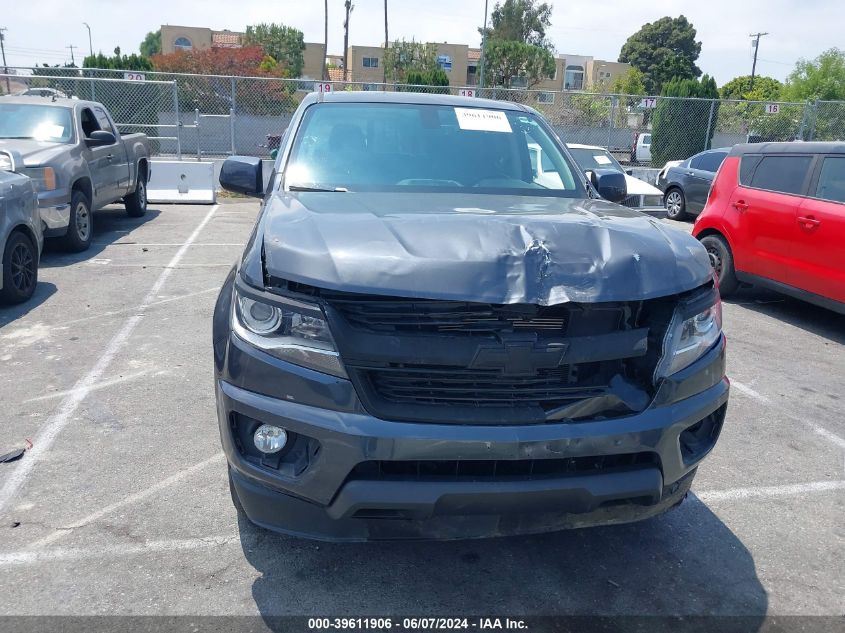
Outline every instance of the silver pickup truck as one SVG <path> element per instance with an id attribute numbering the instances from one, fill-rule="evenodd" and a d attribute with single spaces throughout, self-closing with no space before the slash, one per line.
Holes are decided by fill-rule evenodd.
<path id="1" fill-rule="evenodd" d="M 39 209 L 45 238 L 61 238 L 67 250 L 82 251 L 89 247 L 93 231 L 93 211 L 120 200 L 124 202 L 128 214 L 134 217 L 143 216 L 147 205 L 146 186 L 150 176 L 148 138 L 142 134 L 121 135 L 105 107 L 98 102 L 26 96 L 8 96 L 0 98 L 0 150 L 16 151 L 24 160 L 23 172 L 32 179 L 38 192 Z"/>

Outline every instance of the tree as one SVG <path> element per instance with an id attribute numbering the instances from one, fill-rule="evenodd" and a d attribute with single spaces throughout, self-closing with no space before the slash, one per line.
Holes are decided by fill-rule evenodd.
<path id="1" fill-rule="evenodd" d="M 516 79 L 528 87 L 532 87 L 544 79 L 552 77 L 556 71 L 552 45 L 546 37 L 546 29 L 550 26 L 551 6 L 546 3 L 538 4 L 537 0 L 504 0 L 503 4 L 497 2 L 491 16 L 491 28 L 479 30 L 486 38 L 484 66 L 484 85 L 495 86 L 512 87 Z"/>
<path id="2" fill-rule="evenodd" d="M 845 52 L 837 48 L 832 48 L 810 61 L 802 59 L 797 62 L 794 69 L 787 78 L 783 91 L 784 99 L 790 101 L 799 101 L 822 100 L 826 101 L 845 100 Z"/>
<path id="3" fill-rule="evenodd" d="M 652 134 L 652 164 L 661 165 L 670 160 L 682 160 L 710 147 L 718 115 L 718 101 L 719 95 L 715 80 L 708 75 L 704 75 L 701 80 L 674 78 L 664 85 L 661 95 L 668 98 L 660 99 L 654 112 Z"/>
<path id="4" fill-rule="evenodd" d="M 403 39 L 390 44 L 385 54 L 383 63 L 387 79 L 391 81 L 410 83 L 407 79 L 408 73 L 412 71 L 429 72 L 437 67 L 436 59 L 437 53 L 436 44 L 416 42 L 412 39 L 409 43 Z"/>
<path id="5" fill-rule="evenodd" d="M 630 95 L 646 95 L 645 84 L 645 79 L 643 73 L 636 68 L 632 67 L 625 73 L 619 75 L 610 83 L 610 90 L 613 94 Z"/>
<path id="6" fill-rule="evenodd" d="M 154 32 L 148 32 L 141 44 L 139 46 L 139 50 L 141 55 L 148 58 L 153 56 L 153 55 L 161 53 L 161 29 Z"/>
<path id="7" fill-rule="evenodd" d="M 550 25 L 552 6 L 546 3 L 538 4 L 536 0 L 505 0 L 504 4 L 497 3 L 494 8 L 491 17 L 492 28 L 487 29 L 487 37 L 496 39 L 520 42 L 543 48 L 551 52 L 554 48 L 546 38 L 546 30 Z M 483 29 L 479 29 L 483 36 Z"/>
<path id="8" fill-rule="evenodd" d="M 305 46 L 303 33 L 298 29 L 275 23 L 262 23 L 247 26 L 243 40 L 244 46 L 259 46 L 283 68 L 287 71 L 287 77 L 297 77 L 301 75 L 304 64 L 303 54 Z"/>
<path id="9" fill-rule="evenodd" d="M 353 0 L 345 0 L 344 4 L 345 12 L 345 18 L 343 23 L 344 31 L 343 65 L 344 71 L 344 78 L 345 80 L 349 78 L 348 59 L 348 43 L 349 31 L 350 15 L 354 8 Z"/>
<path id="10" fill-rule="evenodd" d="M 535 85 L 544 79 L 552 77 L 555 72 L 555 59 L 549 51 L 540 47 L 520 42 L 508 40 L 489 39 L 486 46 L 484 74 L 485 85 L 509 88 L 514 87 L 515 80 L 529 88 Z"/>
<path id="11" fill-rule="evenodd" d="M 389 46 L 388 23 L 388 1 L 384 0 L 384 31 L 385 35 L 384 42 L 384 55 L 385 57 Z M 387 84 L 387 67 L 383 62 L 383 83 Z"/>
<path id="12" fill-rule="evenodd" d="M 837 48 L 833 48 L 824 52 L 813 60 L 799 60 L 787 79 L 783 92 L 784 101 L 838 101 L 845 100 L 845 52 Z M 845 132 L 845 108 L 839 103 L 817 103 L 808 110 L 807 125 L 802 125 L 805 140 L 825 140 L 830 141 L 842 139 Z"/>
<path id="13" fill-rule="evenodd" d="M 448 94 L 449 78 L 445 71 L 440 66 L 428 71 L 410 70 L 407 74 L 405 82 L 409 88 L 404 89 L 410 91 L 419 91 L 417 87 L 424 86 L 428 88 L 424 92 Z"/>
<path id="14" fill-rule="evenodd" d="M 114 56 L 108 57 L 101 52 L 96 55 L 90 55 L 85 57 L 82 64 L 82 68 L 143 71 L 153 71 L 153 65 L 150 59 L 144 56 L 135 54 L 128 55 L 122 55 L 119 48 L 116 48 Z M 104 76 L 102 75 L 91 75 L 94 76 Z"/>
<path id="15" fill-rule="evenodd" d="M 776 101 L 780 99 L 783 84 L 776 79 L 764 76 L 758 76 L 754 78 L 752 91 L 751 75 L 745 75 L 736 77 L 725 84 L 720 89 L 720 98 L 727 100 L 770 101 Z"/>
<path id="16" fill-rule="evenodd" d="M 695 79 L 701 75 L 701 71 L 695 64 L 701 50 L 701 43 L 695 40 L 696 30 L 682 14 L 679 18 L 664 17 L 652 23 L 648 23 L 630 37 L 622 47 L 618 61 L 628 63 L 642 72 L 644 76 L 644 86 L 648 94 L 659 94 L 664 84 L 673 78 L 684 79 Z"/>
<path id="17" fill-rule="evenodd" d="M 329 77 L 328 68 L 326 64 L 328 40 L 328 0 L 324 0 L 324 44 L 323 49 L 322 72 L 322 79 L 326 81 Z"/>

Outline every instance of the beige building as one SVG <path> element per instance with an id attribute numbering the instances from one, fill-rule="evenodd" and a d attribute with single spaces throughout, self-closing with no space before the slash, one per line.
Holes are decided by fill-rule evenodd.
<path id="1" fill-rule="evenodd" d="M 162 53 L 172 53 L 178 50 L 202 50 L 210 48 L 240 48 L 243 43 L 243 33 L 229 30 L 217 31 L 203 27 L 193 27 L 170 25 L 161 25 L 161 33 Z M 324 56 L 323 43 L 310 43 L 306 42 L 303 57 L 304 63 L 302 73 L 302 78 L 315 79 L 322 79 L 324 64 Z"/>
<path id="2" fill-rule="evenodd" d="M 380 46 L 362 46 L 354 45 L 349 47 L 347 56 L 348 64 L 346 77 L 348 81 L 367 83 L 382 83 L 384 79 L 384 48 Z M 464 44 L 435 43 L 436 49 L 436 62 L 447 74 L 451 86 L 465 86 L 468 82 L 468 68 L 471 64 L 469 54 L 470 48 Z"/>
<path id="3" fill-rule="evenodd" d="M 225 30 L 221 31 L 214 31 L 208 28 L 170 25 L 161 25 L 161 39 L 162 53 L 166 54 L 181 50 L 202 50 L 214 47 L 236 48 L 241 46 L 242 33 Z"/>
<path id="4" fill-rule="evenodd" d="M 586 90 L 610 85 L 616 77 L 628 71 L 629 64 L 595 59 L 590 56 L 560 54 L 555 57 L 556 72 L 552 78 L 546 79 L 532 87 L 541 92 L 535 97 L 538 103 L 553 104 L 557 98 L 554 92 Z M 161 25 L 162 53 L 171 53 L 177 50 L 207 49 L 213 47 L 241 47 L 244 33 L 226 30 L 216 31 L 208 28 L 167 25 Z M 478 84 L 480 69 L 480 49 L 461 44 L 437 43 L 436 62 L 447 74 L 451 86 L 474 86 Z M 384 78 L 384 50 L 382 46 L 367 46 L 351 45 L 347 52 L 347 68 L 343 71 L 331 70 L 332 80 L 343 80 L 371 84 L 381 84 Z M 322 79 L 325 63 L 342 68 L 342 55 L 326 55 L 322 43 L 306 43 L 302 79 Z"/>

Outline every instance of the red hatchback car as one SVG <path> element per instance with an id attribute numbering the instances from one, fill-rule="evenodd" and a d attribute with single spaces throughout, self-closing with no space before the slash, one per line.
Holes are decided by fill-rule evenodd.
<path id="1" fill-rule="evenodd" d="M 845 314 L 845 143 L 792 142 L 736 145 L 731 151 L 714 179 L 705 208 L 695 221 L 693 233 L 706 247 L 719 280 L 722 296 L 730 295 L 743 282 L 764 286 Z"/>

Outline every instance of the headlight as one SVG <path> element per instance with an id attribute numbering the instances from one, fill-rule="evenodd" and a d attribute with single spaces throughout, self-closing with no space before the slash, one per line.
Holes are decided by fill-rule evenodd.
<path id="1" fill-rule="evenodd" d="M 30 167 L 23 170 L 24 174 L 30 177 L 36 190 L 39 191 L 50 191 L 56 189 L 56 177 L 54 169 L 50 167 L 46 167 L 38 168 Z"/>
<path id="2" fill-rule="evenodd" d="M 11 156 L 4 152 L 0 152 L 0 170 L 5 171 L 15 171 L 15 166 Z"/>
<path id="3" fill-rule="evenodd" d="M 656 369 L 656 379 L 668 376 L 689 366 L 712 348 L 721 336 L 722 326 L 722 307 L 718 293 L 714 291 L 715 303 L 691 316 L 680 307 L 676 311 L 668 330 L 664 342 L 662 358 Z"/>
<path id="4" fill-rule="evenodd" d="M 233 329 L 237 336 L 259 349 L 280 359 L 318 371 L 341 377 L 347 376 L 340 359 L 323 313 L 319 306 L 282 298 L 273 298 L 272 302 L 241 294 L 236 289 L 234 295 Z"/>

